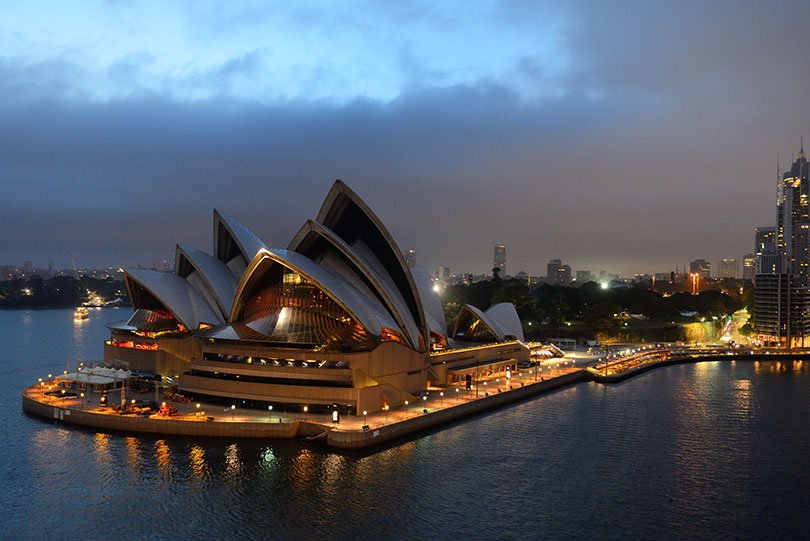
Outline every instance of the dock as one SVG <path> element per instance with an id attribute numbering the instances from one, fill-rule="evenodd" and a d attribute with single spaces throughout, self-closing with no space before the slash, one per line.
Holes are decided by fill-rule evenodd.
<path id="1" fill-rule="evenodd" d="M 281 413 L 242 409 L 234 410 L 218 405 L 201 403 L 180 405 L 181 414 L 176 417 L 161 417 L 155 414 L 145 415 L 121 414 L 100 406 L 93 398 L 56 397 L 45 394 L 47 382 L 26 388 L 22 396 L 23 410 L 29 414 L 56 422 L 102 430 L 176 436 L 288 439 L 299 438 L 324 442 L 328 448 L 351 450 L 368 449 L 394 441 L 417 437 L 425 431 L 439 428 L 469 416 L 488 411 L 588 379 L 586 370 L 576 367 L 565 367 L 541 377 L 531 370 L 515 374 L 510 381 L 502 378 L 484 382 L 476 390 L 453 386 L 431 390 L 415 403 L 367 415 L 342 416 L 338 424 L 324 414 Z"/>

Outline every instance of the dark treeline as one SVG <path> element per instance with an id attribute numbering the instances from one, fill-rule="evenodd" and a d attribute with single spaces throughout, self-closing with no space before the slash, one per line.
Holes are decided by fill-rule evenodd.
<path id="1" fill-rule="evenodd" d="M 34 276 L 28 279 L 19 279 L 0 282 L 0 308 L 32 308 L 75 307 L 88 299 L 88 291 L 96 293 L 108 301 L 114 299 L 121 292 L 125 292 L 124 282 L 112 278 L 106 279 L 97 279 L 84 276 L 79 280 L 71 276 L 59 276 L 47 279 L 38 276 Z M 124 301 L 128 303 L 128 298 L 124 295 Z"/>
<path id="2" fill-rule="evenodd" d="M 630 319 L 638 321 L 677 323 L 698 321 L 702 318 L 721 317 L 747 306 L 752 292 L 750 285 L 736 280 L 725 280 L 716 284 L 717 289 L 702 291 L 697 296 L 687 292 L 661 293 L 644 284 L 604 289 L 592 281 L 577 287 L 544 284 L 530 288 L 524 281 L 516 280 L 484 281 L 466 285 L 448 286 L 442 294 L 448 326 L 450 330 L 463 303 L 484 309 L 500 302 L 510 302 L 514 304 L 528 335 L 536 334 L 543 329 L 567 326 L 602 331 L 621 326 Z"/>

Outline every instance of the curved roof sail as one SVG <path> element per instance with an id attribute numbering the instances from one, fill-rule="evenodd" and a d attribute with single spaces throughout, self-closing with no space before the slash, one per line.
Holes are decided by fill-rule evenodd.
<path id="1" fill-rule="evenodd" d="M 263 249 L 256 256 L 247 269 L 237 288 L 231 314 L 231 321 L 238 321 L 242 316 L 242 310 L 252 290 L 257 289 L 263 279 L 275 265 L 279 265 L 297 273 L 314 284 L 373 336 L 380 337 L 384 326 L 398 331 L 397 325 L 384 310 L 374 304 L 343 278 L 325 269 L 307 257 L 294 251 Z"/>
<path id="2" fill-rule="evenodd" d="M 411 268 L 425 311 L 426 319 L 430 330 L 433 334 L 438 335 L 445 344 L 447 336 L 447 325 L 443 307 L 438 294 L 433 288 L 433 284 L 431 279 L 425 270 L 420 268 Z"/>
<path id="3" fill-rule="evenodd" d="M 214 256 L 228 266 L 236 277 L 241 277 L 247 266 L 261 249 L 266 248 L 264 242 L 249 229 L 233 218 L 217 210 L 214 210 L 213 222 Z"/>
<path id="4" fill-rule="evenodd" d="M 492 306 L 485 311 L 490 320 L 496 324 L 504 334 L 506 338 L 513 337 L 518 340 L 523 341 L 524 335 L 520 319 L 516 311 L 515 306 L 511 303 L 504 302 Z"/>
<path id="5" fill-rule="evenodd" d="M 196 330 L 201 323 L 216 325 L 224 323 L 223 319 L 211 308 L 201 293 L 194 288 L 183 278 L 173 274 L 141 269 L 125 271 L 124 276 L 129 295 L 135 309 L 146 308 L 144 309 L 164 308 L 189 330 Z"/>
<path id="6" fill-rule="evenodd" d="M 350 246 L 355 247 L 359 244 L 365 245 L 374 255 L 390 278 L 404 300 L 412 317 L 428 339 L 429 330 L 425 320 L 424 311 L 415 282 L 400 250 L 383 224 L 363 200 L 342 181 L 336 180 L 324 202 L 316 220 L 333 231 Z"/>
<path id="7" fill-rule="evenodd" d="M 308 220 L 290 243 L 289 248 L 325 266 L 337 258 L 352 272 L 362 284 L 354 284 L 361 292 L 365 289 L 382 303 L 403 331 L 406 339 L 412 347 L 418 348 L 420 332 L 400 293 L 389 278 L 388 281 L 373 268 L 350 246 L 332 231 L 321 224 Z"/>
<path id="8" fill-rule="evenodd" d="M 513 339 L 523 341 L 524 335 L 517 312 L 511 303 L 500 303 L 491 307 L 485 312 L 469 304 L 464 305 L 457 316 L 453 331 L 453 337 L 470 340 L 480 340 L 489 334 L 498 342 Z"/>
<path id="9" fill-rule="evenodd" d="M 177 245 L 175 259 L 175 274 L 185 279 L 199 290 L 208 299 L 211 306 L 217 310 L 224 322 L 230 313 L 234 294 L 239 281 L 225 263 L 207 253 L 192 247 L 183 245 Z"/>

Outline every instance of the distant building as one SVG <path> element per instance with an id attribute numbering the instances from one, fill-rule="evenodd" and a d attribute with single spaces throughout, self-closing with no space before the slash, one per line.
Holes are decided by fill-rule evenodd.
<path id="1" fill-rule="evenodd" d="M 605 270 L 600 270 L 599 277 L 598 281 L 602 284 L 608 284 L 614 281 L 619 279 L 619 274 L 610 273 Z"/>
<path id="2" fill-rule="evenodd" d="M 561 260 L 557 259 L 552 259 L 547 265 L 547 279 L 549 283 L 558 284 L 566 284 L 571 282 L 572 275 L 571 274 L 571 268 L 569 265 L 563 264 Z"/>
<path id="3" fill-rule="evenodd" d="M 739 267 L 737 259 L 730 258 L 732 259 L 721 259 L 718 264 L 718 278 L 732 278 L 736 279 L 739 274 Z"/>
<path id="4" fill-rule="evenodd" d="M 593 273 L 589 270 L 576 270 L 576 283 L 582 284 L 594 280 Z"/>
<path id="5" fill-rule="evenodd" d="M 443 266 L 438 266 L 435 276 L 437 280 L 441 282 L 445 282 L 449 280 L 450 276 L 450 271 L 449 267 Z"/>
<path id="6" fill-rule="evenodd" d="M 506 247 L 503 243 L 494 245 L 493 268 L 499 268 L 499 273 L 502 278 L 506 276 Z"/>
<path id="7" fill-rule="evenodd" d="M 416 252 L 414 248 L 410 248 L 403 253 L 406 264 L 409 268 L 414 268 L 416 265 Z"/>
<path id="8" fill-rule="evenodd" d="M 755 273 L 755 262 L 756 258 L 755 254 L 747 254 L 743 256 L 743 274 L 742 278 L 745 280 L 753 280 Z"/>
<path id="9" fill-rule="evenodd" d="M 673 277 L 671 272 L 658 272 L 653 275 L 655 282 L 659 282 L 663 283 L 671 281 Z"/>
<path id="10" fill-rule="evenodd" d="M 515 276 L 516 279 L 527 282 L 528 284 L 530 281 L 530 276 L 524 271 L 519 271 Z"/>
<path id="11" fill-rule="evenodd" d="M 690 274 L 698 274 L 701 279 L 705 279 L 710 278 L 711 274 L 711 263 L 702 259 L 698 259 L 691 262 L 689 266 L 690 270 Z"/>
<path id="12" fill-rule="evenodd" d="M 777 218 L 775 228 L 757 228 L 755 240 L 756 246 L 754 306 L 754 326 L 757 338 L 763 345 L 789 348 L 810 346 L 810 210 L 807 203 L 810 196 L 808 162 L 802 145 L 796 160 L 780 178 L 777 193 Z"/>

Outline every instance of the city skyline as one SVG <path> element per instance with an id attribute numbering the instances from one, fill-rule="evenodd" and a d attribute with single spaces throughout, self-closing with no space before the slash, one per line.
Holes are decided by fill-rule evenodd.
<path id="1" fill-rule="evenodd" d="M 673 6 L 652 2 L 626 10 L 588 2 L 555 7 L 492 2 L 470 12 L 456 4 L 395 6 L 351 3 L 332 9 L 178 6 L 159 10 L 148 4 L 113 3 L 93 8 L 14 6 L 0 24 L 2 99 L 0 103 L 0 182 L 3 186 L 0 252 L 8 263 L 30 260 L 65 267 L 72 252 L 80 266 L 147 264 L 172 257 L 157 239 L 168 235 L 205 250 L 209 242 L 199 231 L 215 207 L 239 216 L 268 243 L 291 237 L 297 218 L 316 211 L 298 192 L 322 192 L 338 177 L 350 182 L 390 225 L 393 234 L 419 252 L 419 266 L 432 270 L 441 265 L 472 272 L 487 269 L 495 242 L 509 246 L 509 269 L 535 272 L 557 257 L 577 269 L 620 273 L 661 272 L 701 257 L 713 262 L 750 253 L 753 227 L 771 221 L 777 162 L 789 163 L 810 123 L 804 92 L 810 76 L 800 69 L 809 40 L 801 25 L 810 11 L 806 4 Z M 140 215 L 140 226 L 132 229 L 121 216 Z"/>

